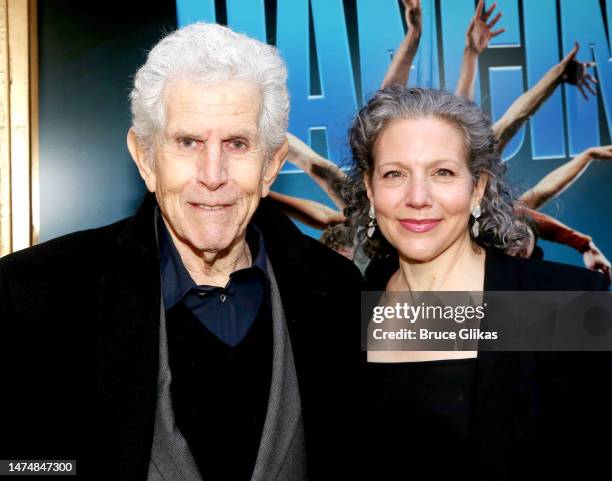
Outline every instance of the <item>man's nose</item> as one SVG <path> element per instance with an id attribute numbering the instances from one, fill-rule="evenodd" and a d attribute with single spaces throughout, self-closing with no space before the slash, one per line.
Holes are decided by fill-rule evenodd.
<path id="1" fill-rule="evenodd" d="M 429 181 L 426 177 L 416 176 L 409 179 L 410 180 L 406 183 L 405 202 L 406 206 L 416 209 L 420 209 L 431 205 L 431 195 Z"/>
<path id="2" fill-rule="evenodd" d="M 207 142 L 206 147 L 199 161 L 198 168 L 198 182 L 210 190 L 216 190 L 227 182 L 227 175 L 226 164 L 221 145 L 219 143 Z"/>

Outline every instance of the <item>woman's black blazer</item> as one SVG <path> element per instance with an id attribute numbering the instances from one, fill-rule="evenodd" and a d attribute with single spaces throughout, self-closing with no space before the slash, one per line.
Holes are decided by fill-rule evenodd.
<path id="1" fill-rule="evenodd" d="M 473 458 L 471 473 L 456 473 L 457 479 L 518 480 L 568 478 L 596 480 L 612 479 L 611 451 L 612 447 L 612 358 L 611 352 L 506 352 L 480 351 L 476 360 L 476 377 L 470 442 Z M 609 286 L 602 274 L 572 266 L 551 262 L 510 257 L 499 251 L 487 250 L 485 269 L 485 291 L 607 291 Z M 373 261 L 365 273 L 367 290 L 384 290 L 389 277 L 398 267 L 397 256 Z"/>

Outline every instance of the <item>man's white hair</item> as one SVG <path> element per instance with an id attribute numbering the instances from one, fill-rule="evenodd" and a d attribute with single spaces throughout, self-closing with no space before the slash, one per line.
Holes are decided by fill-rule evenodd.
<path id="1" fill-rule="evenodd" d="M 258 127 L 261 140 L 269 155 L 276 151 L 285 142 L 289 112 L 289 96 L 286 84 L 287 69 L 276 48 L 238 33 L 218 24 L 196 23 L 170 33 L 157 43 L 149 53 L 145 64 L 136 72 L 133 88 L 130 95 L 133 128 L 140 143 L 146 150 L 148 158 L 152 161 L 152 152 L 156 135 L 165 128 L 164 89 L 171 80 L 181 77 L 191 78 L 195 81 L 214 84 L 236 79 L 253 81 L 259 89 L 262 97 L 262 104 Z"/>

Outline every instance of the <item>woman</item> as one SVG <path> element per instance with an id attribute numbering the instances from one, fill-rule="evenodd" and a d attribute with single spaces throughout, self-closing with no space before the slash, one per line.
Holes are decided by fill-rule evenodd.
<path id="1" fill-rule="evenodd" d="M 601 275 L 579 268 L 510 257 L 502 251 L 526 239 L 522 224 L 515 222 L 510 191 L 503 178 L 504 170 L 489 121 L 476 104 L 448 93 L 394 86 L 377 92 L 357 116 L 349 132 L 354 164 L 349 180 L 347 217 L 362 239 L 365 251 L 374 259 L 366 273 L 368 290 L 419 291 L 605 290 L 606 283 Z M 580 467 L 587 454 L 605 454 L 599 444 L 583 440 L 585 436 L 612 433 L 608 404 L 610 359 L 607 353 L 530 353 L 459 351 L 368 351 L 363 364 L 367 448 L 363 458 L 368 479 L 408 479 L 417 473 L 439 477 L 497 479 L 525 478 L 525 472 L 547 474 L 554 471 L 553 460 L 564 474 Z M 574 437 L 583 436 L 578 448 Z"/>

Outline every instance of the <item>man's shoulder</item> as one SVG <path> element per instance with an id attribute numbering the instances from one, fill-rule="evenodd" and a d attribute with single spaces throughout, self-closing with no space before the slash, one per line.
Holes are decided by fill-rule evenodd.
<path id="1" fill-rule="evenodd" d="M 310 237 L 298 230 L 295 235 L 301 237 L 301 248 L 298 256 L 293 257 L 298 260 L 294 265 L 295 269 L 301 269 L 309 277 L 311 284 L 315 285 L 326 286 L 331 290 L 353 290 L 357 289 L 361 290 L 363 286 L 363 278 L 359 270 L 355 264 L 340 254 L 315 239 Z M 284 249 L 292 249 L 289 243 Z"/>
<path id="2" fill-rule="evenodd" d="M 49 269 L 55 268 L 68 269 L 79 269 L 98 261 L 104 263 L 116 242 L 117 235 L 130 219 L 127 218 L 106 226 L 79 231 L 64 235 L 18 251 L 0 258 L 0 272 L 10 272 L 12 276 L 30 276 L 34 274 L 38 276 Z"/>
<path id="3" fill-rule="evenodd" d="M 358 282 L 362 282 L 362 277 L 360 272 L 356 265 L 340 254 L 316 240 L 300 232 L 304 238 L 309 247 L 309 260 L 313 261 L 313 265 L 317 270 L 328 273 L 333 277 L 338 277 L 342 279 L 351 280 Z"/>
<path id="4" fill-rule="evenodd" d="M 341 281 L 343 285 L 360 285 L 362 278 L 358 268 L 346 258 L 314 239 L 302 233 L 294 223 L 281 211 L 265 199 L 263 199 L 254 220 L 264 236 L 267 253 L 275 270 L 298 270 L 312 279 L 333 284 Z"/>

